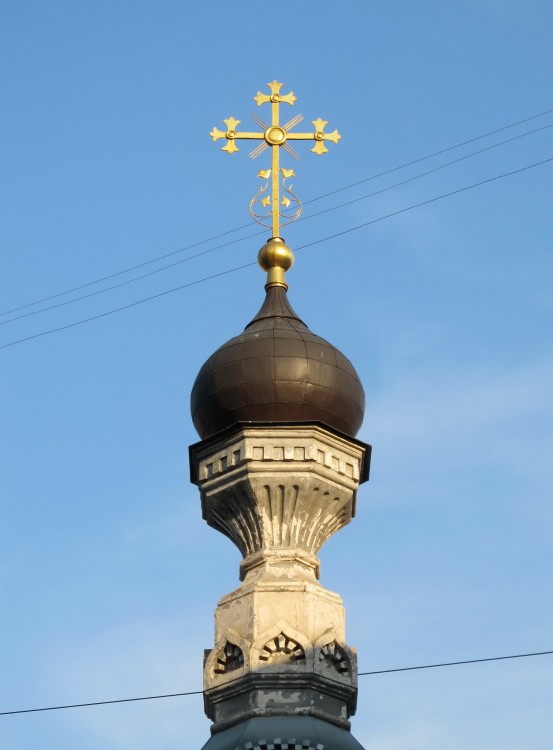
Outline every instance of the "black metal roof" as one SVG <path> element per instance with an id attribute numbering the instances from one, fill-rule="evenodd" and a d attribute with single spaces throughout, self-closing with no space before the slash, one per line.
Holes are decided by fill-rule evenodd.
<path id="1" fill-rule="evenodd" d="M 322 720 L 307 716 L 301 717 L 286 717 L 252 718 L 213 735 L 201 750 L 363 750 L 362 746 L 349 731 L 340 728 Z"/>

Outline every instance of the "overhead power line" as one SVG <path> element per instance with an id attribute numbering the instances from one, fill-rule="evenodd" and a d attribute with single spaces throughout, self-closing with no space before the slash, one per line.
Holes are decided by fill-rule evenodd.
<path id="1" fill-rule="evenodd" d="M 127 698 L 43 707 L 5 711 L 0 712 L 0 716 L 34 713 L 88 707 L 144 701 L 199 695 L 203 695 L 203 690 L 192 691 Z M 535 652 L 494 657 L 421 665 L 364 672 L 360 672 L 357 676 L 372 676 L 384 674 L 428 669 L 481 663 L 541 656 L 553 654 L 553 650 Z"/>
<path id="2" fill-rule="evenodd" d="M 246 236 L 208 249 L 145 273 L 133 278 L 104 288 L 63 302 L 59 302 L 41 309 L 28 312 L 0 322 L 1 326 L 54 309 L 67 306 L 71 304 L 91 298 L 112 290 L 126 286 L 138 281 L 192 260 L 215 251 L 229 246 L 250 238 L 262 235 L 266 235 L 266 231 L 262 230 Z"/>
<path id="3" fill-rule="evenodd" d="M 316 201 L 329 197 L 345 190 L 350 189 L 366 182 L 392 173 L 399 170 L 413 165 L 463 146 L 483 139 L 551 113 L 553 108 L 499 128 L 461 142 L 424 156 L 364 179 L 329 192 L 310 200 L 304 202 L 304 205 Z"/>
<path id="4" fill-rule="evenodd" d="M 45 331 L 11 342 L 0 347 L 0 349 L 6 348 L 22 342 L 67 329 L 111 315 L 166 295 L 213 279 L 222 276 L 256 265 L 256 262 L 249 263 L 207 276 L 161 292 L 125 305 L 69 324 Z"/>
<path id="5" fill-rule="evenodd" d="M 501 179 L 507 177 L 524 172 L 530 169 L 553 161 L 553 156 L 545 159 L 505 173 L 468 185 L 426 200 L 399 210 L 390 213 L 378 218 L 336 233 L 296 248 L 299 250 L 339 237 L 368 226 L 379 221 L 398 215 L 410 210 L 430 204 L 437 201 Z"/>
<path id="6" fill-rule="evenodd" d="M 473 664 L 487 662 L 507 660 L 538 656 L 549 655 L 553 654 L 553 651 L 543 651 L 539 652 L 509 655 L 504 656 L 465 660 L 450 662 L 438 663 L 407 667 L 396 668 L 381 670 L 362 672 L 358 673 L 358 676 L 367 676 L 418 670 L 429 669 L 453 666 Z"/>
<path id="7" fill-rule="evenodd" d="M 0 712 L 0 716 L 19 714 L 44 712 L 76 708 L 88 707 L 113 704 L 126 703 L 177 697 L 196 695 L 202 694 L 202 691 L 190 691 L 170 694 L 163 694 L 139 697 L 82 703 L 53 706 Z"/>
<path id="8" fill-rule="evenodd" d="M 45 297 L 15 308 L 0 312 L 0 316 L 11 314 L 35 305 L 43 303 L 85 288 L 111 279 L 129 272 L 133 271 L 169 257 L 216 240 L 240 230 L 248 228 L 253 225 L 253 222 L 246 224 L 191 244 L 184 247 L 156 257 L 130 267 L 125 268 L 107 275 L 55 294 Z"/>
<path id="9" fill-rule="evenodd" d="M 66 290 L 5 311 L 0 312 L 1 317 L 66 295 L 130 272 L 216 240 L 255 225 L 253 221 L 245 224 L 156 257 L 143 262 L 120 270 Z M 373 180 L 416 164 L 515 127 L 544 116 L 553 113 L 553 108 L 541 112 L 444 148 L 426 155 L 336 189 L 303 202 L 303 205 L 307 205 Z M 519 137 L 523 137 L 539 130 L 532 131 Z M 236 241 L 248 238 L 246 237 Z"/>
<path id="10" fill-rule="evenodd" d="M 0 322 L 0 326 L 6 325 L 28 317 L 34 316 L 51 310 L 70 305 L 131 284 L 197 258 L 251 238 L 266 234 L 265 230 L 262 230 L 199 252 L 122 282 L 61 302 L 42 308 L 21 314 Z M 553 122 L 530 131 L 512 137 L 477 150 L 391 185 L 370 193 L 327 208 L 299 219 L 298 222 L 306 221 L 338 209 L 343 208 L 389 191 L 441 170 L 498 147 L 533 134 L 553 127 Z"/>
<path id="11" fill-rule="evenodd" d="M 553 161 L 553 156 L 511 171 L 500 174 L 411 205 L 333 234 L 305 244 L 296 248 L 297 251 L 337 238 L 379 222 L 406 212 L 467 191 L 474 188 L 517 174 Z M 0 350 L 34 339 L 84 324 L 122 311 L 186 288 L 256 265 L 255 261 L 248 263 L 219 272 L 172 288 L 127 304 L 81 320 L 21 338 L 0 346 Z"/>

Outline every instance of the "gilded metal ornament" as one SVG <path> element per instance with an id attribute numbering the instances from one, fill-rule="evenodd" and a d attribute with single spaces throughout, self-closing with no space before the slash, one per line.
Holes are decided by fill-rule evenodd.
<path id="1" fill-rule="evenodd" d="M 284 124 L 280 123 L 280 104 L 284 103 L 293 106 L 296 100 L 292 91 L 287 94 L 280 93 L 284 84 L 276 81 L 268 84 L 270 94 L 258 92 L 254 99 L 259 106 L 267 103 L 271 103 L 271 124 L 266 123 L 262 118 L 255 114 L 251 115 L 252 120 L 263 132 L 249 132 L 236 130 L 241 121 L 231 117 L 223 121 L 227 128 L 224 132 L 214 127 L 210 134 L 214 142 L 225 137 L 227 143 L 220 149 L 230 154 L 239 150 L 236 141 L 244 139 L 262 141 L 249 154 L 249 159 L 254 159 L 271 147 L 272 154 L 271 169 L 259 170 L 258 175 L 264 182 L 250 203 L 250 213 L 257 222 L 272 229 L 272 238 L 280 237 L 280 227 L 291 223 L 299 218 L 302 208 L 300 200 L 292 191 L 292 186 L 285 182 L 295 175 L 293 170 L 280 167 L 280 148 L 283 147 L 288 154 L 298 161 L 301 157 L 289 141 L 314 140 L 316 145 L 310 150 L 319 156 L 326 152 L 325 140 L 337 144 L 341 137 L 337 130 L 330 133 L 324 132 L 328 122 L 319 118 L 312 122 L 316 131 L 308 133 L 291 132 L 304 118 L 299 114 Z"/>

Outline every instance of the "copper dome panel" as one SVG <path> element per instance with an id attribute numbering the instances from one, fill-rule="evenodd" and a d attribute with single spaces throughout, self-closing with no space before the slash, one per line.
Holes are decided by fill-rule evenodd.
<path id="1" fill-rule="evenodd" d="M 347 358 L 328 342 L 312 333 L 291 309 L 283 287 L 270 287 L 262 309 L 243 333 L 224 344 L 203 365 L 193 386 L 191 397 L 192 420 L 201 438 L 205 439 L 238 422 L 292 422 L 319 421 L 350 436 L 355 436 L 363 420 L 365 401 L 363 388 L 355 370 Z"/>

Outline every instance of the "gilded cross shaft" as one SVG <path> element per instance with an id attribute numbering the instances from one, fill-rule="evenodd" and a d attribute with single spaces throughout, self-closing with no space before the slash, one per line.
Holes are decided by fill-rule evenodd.
<path id="1" fill-rule="evenodd" d="M 319 118 L 313 121 L 314 132 L 304 133 L 292 132 L 292 129 L 304 119 L 302 115 L 297 115 L 284 124 L 280 124 L 280 103 L 294 105 L 296 98 L 292 92 L 280 94 L 283 84 L 276 81 L 268 84 L 270 95 L 259 92 L 253 100 L 260 106 L 266 103 L 271 103 L 271 125 L 267 124 L 263 119 L 255 114 L 251 115 L 252 120 L 261 128 L 263 132 L 248 132 L 238 131 L 237 126 L 242 122 L 231 117 L 223 121 L 228 128 L 225 132 L 214 127 L 210 134 L 214 142 L 225 137 L 227 144 L 220 149 L 230 154 L 239 150 L 236 141 L 244 139 L 262 141 L 249 154 L 250 159 L 254 159 L 270 147 L 272 154 L 271 169 L 260 170 L 257 175 L 266 181 L 250 204 L 250 213 L 259 224 L 272 227 L 272 238 L 280 237 L 280 227 L 297 219 L 301 212 L 301 203 L 286 184 L 286 180 L 295 175 L 292 169 L 285 169 L 280 166 L 280 151 L 281 147 L 297 161 L 301 158 L 289 141 L 316 141 L 311 151 L 318 155 L 328 152 L 324 141 L 338 142 L 341 137 L 336 129 L 330 133 L 323 132 L 328 122 Z M 270 212 L 260 213 L 254 208 L 259 203 L 261 210 L 270 208 Z M 281 198 L 281 174 L 282 176 L 282 187 L 286 194 Z M 272 183 L 269 195 L 269 178 Z M 289 208 L 293 202 L 293 209 Z M 270 223 L 265 222 L 270 219 Z"/>

